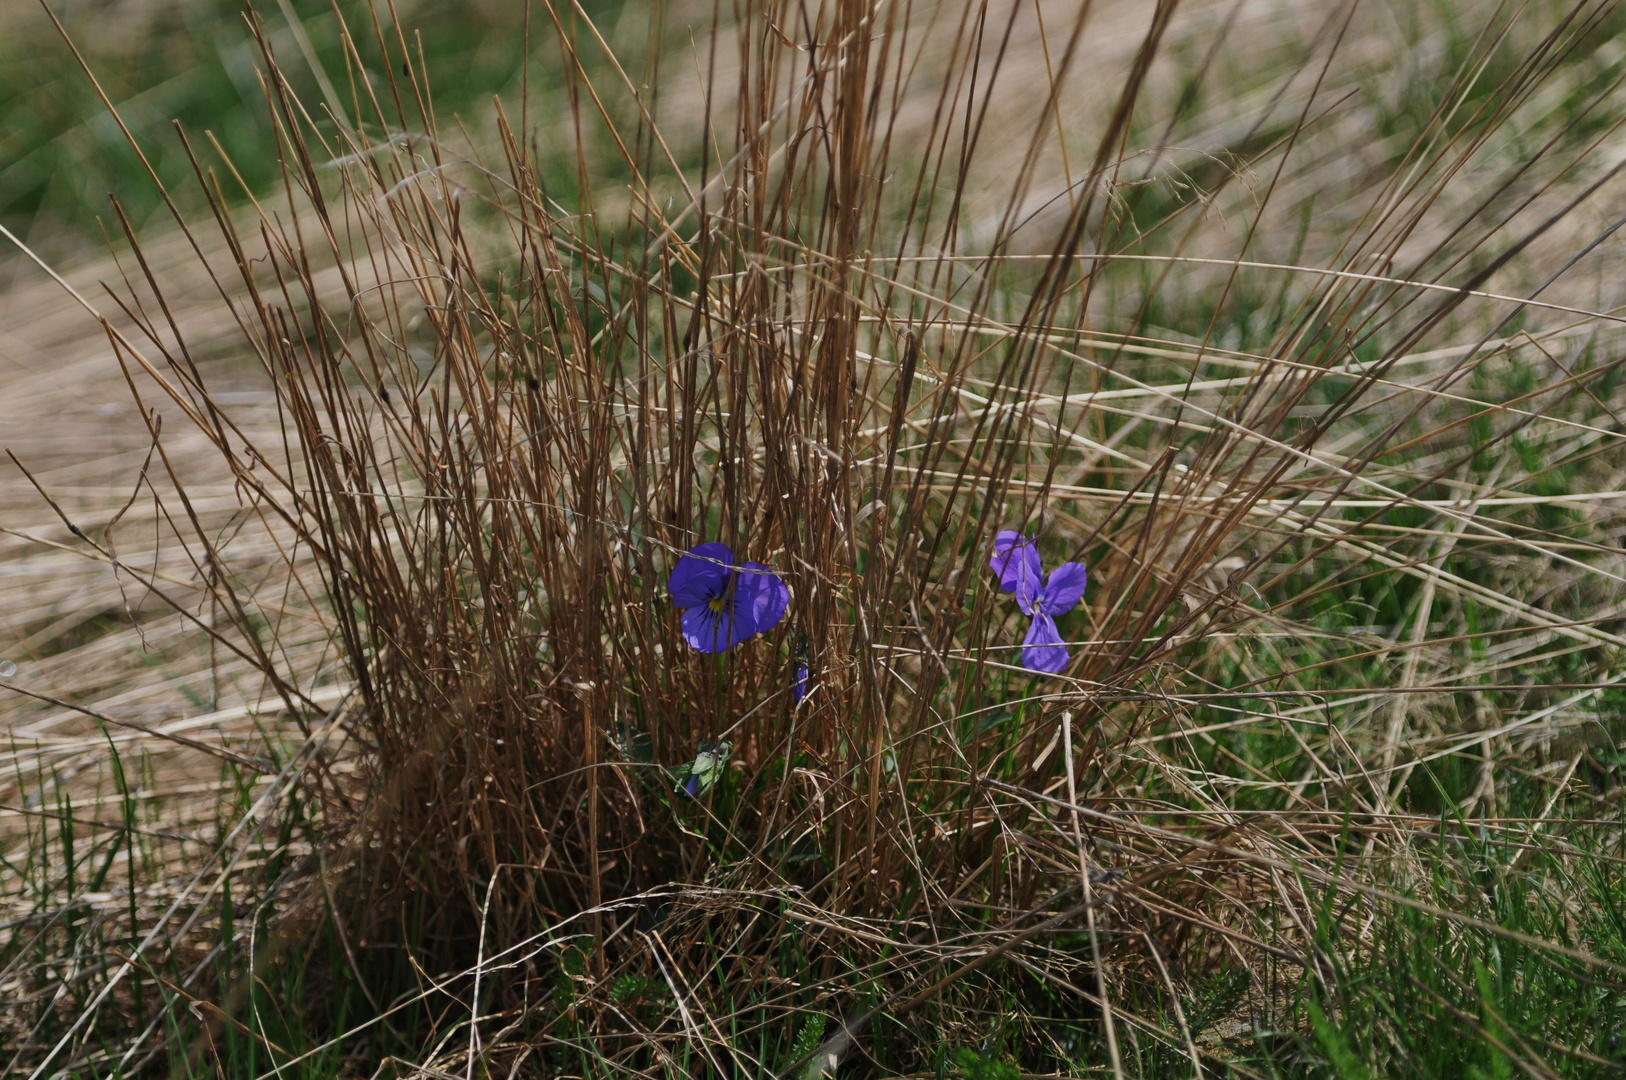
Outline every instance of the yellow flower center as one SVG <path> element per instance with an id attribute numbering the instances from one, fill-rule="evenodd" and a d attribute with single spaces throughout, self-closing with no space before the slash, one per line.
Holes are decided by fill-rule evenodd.
<path id="1" fill-rule="evenodd" d="M 719 596 L 708 601 L 708 605 L 711 610 L 715 612 L 722 612 L 724 608 L 724 602 L 723 598 Z"/>

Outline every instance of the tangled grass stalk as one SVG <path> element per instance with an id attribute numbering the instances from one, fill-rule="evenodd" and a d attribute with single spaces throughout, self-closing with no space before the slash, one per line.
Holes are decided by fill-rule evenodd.
<path id="1" fill-rule="evenodd" d="M 137 492 L 158 538 L 146 563 L 120 552 L 121 508 L 75 510 L 50 473 L 17 466 L 68 532 L 24 537 L 111 569 L 136 633 L 180 623 L 213 672 L 204 729 L 79 703 L 22 673 L 17 787 L 56 792 L 58 813 L 23 805 L 31 905 L 0 957 L 20 1001 L 7 1076 L 201 1067 L 259 1077 L 269 1070 L 811 1076 L 842 1069 L 999 1075 L 1007 1051 L 1028 1070 L 1431 1072 L 1451 1029 L 1475 1035 L 1457 1060 L 1544 1076 L 1602 1069 L 1623 1043 L 1617 716 L 1621 636 L 1619 309 L 1606 290 L 1620 175 L 1612 6 L 1588 2 L 1475 9 L 1472 27 L 1441 20 L 1430 104 L 1363 89 L 1350 46 L 1376 33 L 1356 5 L 1287 5 L 1275 40 L 1243 4 L 1060 8 L 769 3 L 696 16 L 692 47 L 657 17 L 641 72 L 588 6 L 539 0 L 525 31 L 559 76 L 549 116 L 534 101 L 453 134 L 399 13 L 367 6 L 341 26 L 348 67 L 308 99 L 260 13 L 250 11 L 284 185 L 276 198 L 232 190 L 230 162 L 189 142 L 201 204 L 162 253 L 125 220 L 124 278 L 99 318 L 147 437 Z M 763 633 L 715 654 L 687 644 L 666 583 L 684 552 L 717 541 L 789 585 L 789 611 Z M 1002 528 L 1090 571 L 1082 610 L 1058 615 L 1069 662 L 1055 675 L 1023 668 L 1025 618 L 988 561 Z M 230 781 L 207 841 L 139 861 L 140 814 L 124 758 L 153 747 Z M 104 762 L 124 815 L 86 863 L 63 761 Z M 1292 59 L 1218 107 L 1205 94 L 1272 49 Z M 1583 878 L 1591 911 L 1562 899 Z"/>

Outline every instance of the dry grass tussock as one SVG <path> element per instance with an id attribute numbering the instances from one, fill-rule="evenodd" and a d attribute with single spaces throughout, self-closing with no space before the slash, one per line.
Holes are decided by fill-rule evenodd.
<path id="1" fill-rule="evenodd" d="M 199 134 L 197 212 L 59 281 L 30 266 L 3 297 L 6 472 L 0 487 L 0 621 L 7 769 L 0 781 L 1 1076 L 182 1068 L 470 1074 L 476 1069 L 772 1075 L 807 1069 L 942 1070 L 944 1047 L 1008 1048 L 1029 1069 L 1211 1070 L 1336 1064 L 1363 963 L 1391 948 L 1512 950 L 1578 988 L 1619 987 L 1626 955 L 1601 938 L 1572 883 L 1619 865 L 1619 690 L 1626 618 L 1620 387 L 1621 60 L 1612 8 L 1598 3 L 1392 7 L 1316 3 L 770 4 L 724 16 L 676 6 L 639 35 L 540 0 L 527 27 L 559 85 L 461 124 L 436 116 L 405 17 L 352 18 L 351 66 L 301 101 L 268 48 L 262 66 L 287 186 L 249 203 Z M 715 656 L 688 647 L 665 586 L 679 555 L 708 540 L 771 567 L 791 588 L 789 611 L 773 630 Z M 1053 678 L 1021 667 L 1027 621 L 988 566 L 995 531 L 1035 534 L 1046 563 L 1088 563 L 1084 605 L 1060 619 L 1071 662 Z M 1600 1047 L 1567 1012 L 1529 1039 L 1425 986 L 1424 1005 L 1539 1076 L 1597 1064 Z M 680 768 L 721 740 L 734 752 L 714 785 L 686 798 Z M 1406 1017 L 1393 1016 L 1361 1053 L 1403 1065 Z M 1541 926 L 1505 914 L 1510 888 Z M 792 694 L 804 649 L 811 693 Z"/>

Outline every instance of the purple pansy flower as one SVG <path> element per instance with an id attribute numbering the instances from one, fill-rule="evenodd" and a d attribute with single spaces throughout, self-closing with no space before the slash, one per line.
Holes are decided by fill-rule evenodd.
<path id="1" fill-rule="evenodd" d="M 789 588 L 767 567 L 752 561 L 734 565 L 732 551 L 723 543 L 707 543 L 696 546 L 680 558 L 667 584 L 674 606 L 684 611 L 681 618 L 684 639 L 700 652 L 722 652 L 775 625 L 783 615 L 789 602 Z"/>
<path id="2" fill-rule="evenodd" d="M 1067 612 L 1078 603 L 1084 593 L 1087 580 L 1086 568 L 1082 563 L 1066 562 L 1056 567 L 1045 580 L 1039 555 L 1033 540 L 1013 530 L 1001 530 L 996 535 L 990 566 L 999 573 L 1002 590 L 1015 593 L 1019 608 L 1034 619 L 1023 642 L 1022 665 L 1031 670 L 1053 673 L 1061 671 L 1068 664 L 1069 656 L 1054 619 Z"/>

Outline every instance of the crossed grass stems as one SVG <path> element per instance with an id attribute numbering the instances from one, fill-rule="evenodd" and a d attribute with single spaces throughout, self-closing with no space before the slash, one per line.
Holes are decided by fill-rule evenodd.
<path id="1" fill-rule="evenodd" d="M 1538 1076 L 1605 1068 L 1620 1027 L 1619 806 L 1571 782 L 1616 783 L 1593 728 L 1612 733 L 1620 564 L 1605 493 L 1618 490 L 1617 317 L 1557 281 L 1523 304 L 1493 298 L 1535 288 L 1514 272 L 1594 251 L 1566 228 L 1618 169 L 1587 164 L 1618 123 L 1583 125 L 1614 82 L 1586 83 L 1539 153 L 1508 157 L 1497 142 L 1608 28 L 1606 7 L 1584 4 L 1476 25 L 1447 88 L 1330 240 L 1299 225 L 1300 253 L 1274 253 L 1297 216 L 1295 154 L 1324 154 L 1349 8 L 1327 14 L 1281 87 L 1316 87 L 1256 116 L 1235 169 L 1166 172 L 1193 95 L 1167 97 L 1150 62 L 1130 64 L 1082 163 L 1053 141 L 1087 21 L 1049 30 L 1043 92 L 1022 106 L 1023 152 L 993 147 L 985 129 L 1009 64 L 993 14 L 909 24 L 900 10 L 750 13 L 712 38 L 747 43 L 734 113 L 706 94 L 709 123 L 687 147 L 648 122 L 661 103 L 613 60 L 583 11 L 538 10 L 537 39 L 557 40 L 568 74 L 575 162 L 555 168 L 497 112 L 498 168 L 451 155 L 400 22 L 357 21 L 350 98 L 302 104 L 270 53 L 263 57 L 288 194 L 235 216 L 214 173 L 198 165 L 221 241 L 188 240 L 235 271 L 210 302 L 169 296 L 135 237 L 103 326 L 150 431 L 142 507 L 70 510 L 57 475 L 29 473 L 58 527 L 26 536 L 115 574 L 162 663 L 207 673 L 217 744 L 13 679 L 55 712 L 15 713 L 11 813 L 23 826 L 0 986 L 17 991 L 7 1075 L 173 1068 L 326 1074 L 360 1063 L 434 1076 L 526 1067 L 762 1075 L 830 1066 L 943 1070 L 948 1046 L 1117 1072 L 1419 1069 L 1451 1051 Z M 777 569 L 797 595 L 787 625 L 718 659 L 688 654 L 660 586 L 678 553 L 710 538 Z M 1013 661 L 1021 625 L 985 569 L 987 537 L 1017 519 L 1054 560 L 1085 560 L 1094 578 L 1063 678 L 1035 681 Z M 1089 258 L 1021 257 L 1005 250 L 1061 158 L 1067 211 L 1050 247 Z M 728 736 L 738 763 L 700 800 L 676 800 L 661 768 Z M 941 61 L 936 112 L 909 128 L 913 48 Z M 226 798 L 201 814 L 159 772 L 218 768 Z M 1173 4 L 1158 4 L 1137 58 L 1184 41 Z M 186 320 L 229 308 L 241 336 L 195 342 Z M 210 389 L 231 377 L 276 390 L 257 413 Z M 817 690 L 793 704 L 793 640 L 805 633 Z M 130 511 L 165 533 L 145 552 L 116 541 Z M 1521 738 L 1563 745 L 1553 772 Z M 632 195 L 611 213 L 598 169 Z M 968 215 L 997 192 L 991 231 Z"/>

